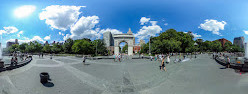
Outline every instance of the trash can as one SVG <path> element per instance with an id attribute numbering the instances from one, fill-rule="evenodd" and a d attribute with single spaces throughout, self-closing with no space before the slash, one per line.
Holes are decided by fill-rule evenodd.
<path id="1" fill-rule="evenodd" d="M 48 81 L 49 80 L 50 80 L 49 74 L 47 72 L 44 72 L 40 73 L 40 82 L 43 83 L 47 83 Z"/>

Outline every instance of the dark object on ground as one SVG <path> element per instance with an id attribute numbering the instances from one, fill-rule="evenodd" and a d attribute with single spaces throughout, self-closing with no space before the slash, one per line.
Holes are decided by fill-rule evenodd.
<path id="1" fill-rule="evenodd" d="M 3 68 L 4 66 L 4 62 L 0 60 L 0 68 Z"/>
<path id="2" fill-rule="evenodd" d="M 50 81 L 51 80 L 49 74 L 47 72 L 44 72 L 40 73 L 40 82 L 43 84 L 48 83 L 48 79 Z"/>

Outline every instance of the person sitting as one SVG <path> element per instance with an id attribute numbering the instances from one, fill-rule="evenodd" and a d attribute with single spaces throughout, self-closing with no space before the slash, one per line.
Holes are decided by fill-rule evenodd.
<path id="1" fill-rule="evenodd" d="M 18 62 L 18 59 L 15 55 L 14 60 L 14 62 L 15 66 L 16 66 Z"/>
<path id="2" fill-rule="evenodd" d="M 11 66 L 13 66 L 14 62 L 14 57 L 12 57 L 11 60 Z"/>

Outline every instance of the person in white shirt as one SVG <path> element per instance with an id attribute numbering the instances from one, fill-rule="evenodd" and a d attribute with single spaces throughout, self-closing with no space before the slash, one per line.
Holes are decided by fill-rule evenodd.
<path id="1" fill-rule="evenodd" d="M 170 56 L 168 54 L 166 61 L 167 64 L 169 64 L 170 60 Z"/>

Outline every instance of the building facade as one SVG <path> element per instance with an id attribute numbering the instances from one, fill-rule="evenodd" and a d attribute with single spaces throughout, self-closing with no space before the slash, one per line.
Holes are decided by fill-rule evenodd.
<path id="1" fill-rule="evenodd" d="M 8 48 L 12 46 L 14 44 L 15 44 L 19 45 L 18 40 L 19 39 L 15 39 L 15 42 L 10 42 L 10 41 L 6 43 L 6 48 Z"/>
<path id="2" fill-rule="evenodd" d="M 239 46 L 240 48 L 244 48 L 244 37 L 243 36 L 241 37 L 235 37 L 233 43 L 235 45 Z"/>
<path id="3" fill-rule="evenodd" d="M 224 47 L 224 46 L 226 42 L 230 42 L 231 43 L 230 41 L 224 38 L 220 39 L 217 40 L 221 42 L 222 47 Z"/>

